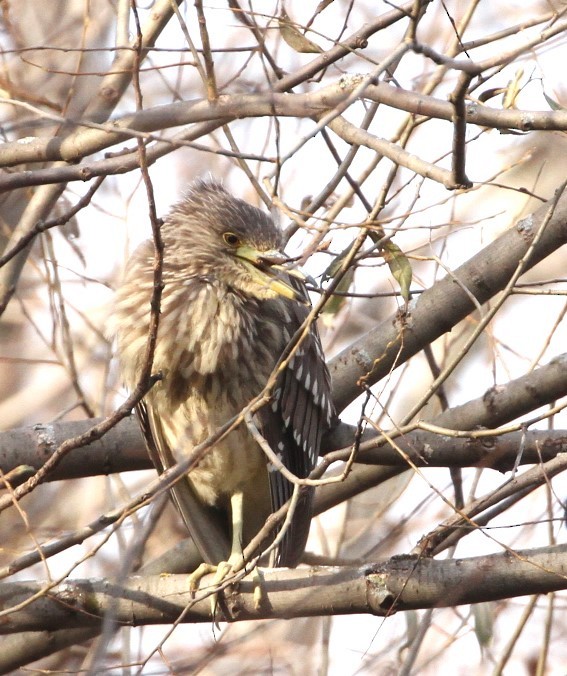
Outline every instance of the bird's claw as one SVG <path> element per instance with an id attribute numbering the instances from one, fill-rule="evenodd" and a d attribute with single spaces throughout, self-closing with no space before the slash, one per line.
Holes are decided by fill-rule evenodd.
<path id="1" fill-rule="evenodd" d="M 218 566 L 206 563 L 201 563 L 198 567 L 194 572 L 190 574 L 189 579 L 189 589 L 193 598 L 196 592 L 199 588 L 201 579 L 207 575 L 212 574 L 217 572 Z"/>
<path id="2" fill-rule="evenodd" d="M 214 590 L 210 592 L 210 602 L 211 614 L 218 629 L 218 622 L 216 619 L 216 614 L 218 606 L 218 587 L 229 577 L 233 570 L 233 566 L 230 561 L 223 561 L 216 565 L 205 563 L 200 564 L 198 568 L 189 576 L 189 585 L 190 591 L 193 597 L 200 586 L 201 579 L 207 575 L 214 574 L 211 584 L 206 586 Z"/>

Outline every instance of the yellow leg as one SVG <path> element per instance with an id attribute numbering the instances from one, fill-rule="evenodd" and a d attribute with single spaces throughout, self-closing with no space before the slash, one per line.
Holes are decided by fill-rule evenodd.
<path id="1" fill-rule="evenodd" d="M 201 564 L 189 577 L 190 590 L 194 592 L 199 588 L 200 582 L 203 577 L 209 574 L 215 574 L 212 583 L 211 587 L 217 587 L 230 575 L 234 568 L 243 562 L 242 542 L 243 534 L 243 492 L 236 492 L 230 497 L 231 509 L 232 535 L 231 552 L 227 561 L 222 561 L 215 565 L 206 563 Z M 211 611 L 214 618 L 215 615 L 218 597 L 218 593 L 214 592 L 211 597 Z"/>
<path id="2" fill-rule="evenodd" d="M 233 567 L 243 561 L 243 553 L 242 549 L 243 535 L 243 527 L 244 499 L 243 492 L 239 491 L 231 495 L 231 510 L 232 534 L 231 553 L 228 562 Z"/>
<path id="3" fill-rule="evenodd" d="M 217 565 L 202 563 L 190 576 L 190 588 L 192 592 L 197 591 L 201 579 L 208 574 L 214 574 L 211 587 L 215 588 L 222 584 L 235 569 L 240 570 L 243 565 L 243 507 L 244 497 L 242 492 L 236 492 L 230 497 L 232 531 L 231 552 L 227 561 L 221 561 Z M 256 569 L 254 596 L 255 607 L 259 609 L 264 599 L 264 591 L 261 577 Z M 216 612 L 219 592 L 215 591 L 211 596 L 211 612 L 214 619 Z"/>
<path id="4" fill-rule="evenodd" d="M 242 549 L 243 537 L 243 517 L 244 511 L 243 496 L 242 491 L 231 495 L 232 542 L 231 547 L 231 553 L 228 561 L 223 565 L 227 566 L 226 573 L 219 581 L 228 575 L 234 567 L 243 563 L 243 553 Z M 262 580 L 256 567 L 253 574 L 255 579 L 254 596 L 255 609 L 259 609 L 264 599 L 264 589 L 262 585 Z"/>

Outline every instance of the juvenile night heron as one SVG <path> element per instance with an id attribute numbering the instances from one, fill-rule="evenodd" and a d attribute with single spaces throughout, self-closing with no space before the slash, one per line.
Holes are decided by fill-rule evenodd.
<path id="1" fill-rule="evenodd" d="M 282 235 L 269 216 L 258 209 L 228 194 L 220 184 L 198 181 L 168 215 L 161 228 L 164 245 L 163 292 L 153 371 L 164 374 L 137 409 L 150 455 L 159 473 L 172 466 L 237 414 L 263 389 L 279 358 L 308 314 L 308 297 L 302 280 L 282 269 Z M 172 496 L 205 563 L 233 565 L 242 560 L 242 551 L 263 526 L 268 516 L 288 501 L 294 487 L 270 462 L 244 422 L 214 446 L 187 476 L 172 488 Z M 284 464 L 296 477 L 305 478 L 316 464 L 323 432 L 330 427 L 334 415 L 329 377 L 316 328 L 313 324 L 286 368 L 279 374 L 270 402 L 254 415 L 255 427 Z M 126 385 L 133 389 L 139 376 L 149 328 L 150 302 L 153 285 L 153 244 L 148 240 L 135 251 L 128 266 L 124 283 L 118 292 L 115 318 L 119 360 Z M 313 490 L 303 487 L 289 526 L 269 563 L 276 566 L 295 566 L 300 561 L 309 531 Z"/>

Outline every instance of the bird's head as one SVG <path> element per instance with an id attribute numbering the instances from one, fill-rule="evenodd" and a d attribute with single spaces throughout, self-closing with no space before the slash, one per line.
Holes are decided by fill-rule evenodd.
<path id="1" fill-rule="evenodd" d="M 174 207 L 165 221 L 162 230 L 164 240 L 166 265 L 175 271 L 177 275 L 200 276 L 225 285 L 249 297 L 260 299 L 283 297 L 294 300 L 304 300 L 289 282 L 289 274 L 282 266 L 286 259 L 282 252 L 283 242 L 281 232 L 267 214 L 247 203 L 230 195 L 220 184 L 211 182 L 196 182 L 184 199 Z"/>

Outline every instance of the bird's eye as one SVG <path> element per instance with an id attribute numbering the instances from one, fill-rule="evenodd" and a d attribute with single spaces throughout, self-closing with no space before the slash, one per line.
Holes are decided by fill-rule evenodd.
<path id="1" fill-rule="evenodd" d="M 234 247 L 240 244 L 240 240 L 238 236 L 231 232 L 227 232 L 223 234 L 223 238 L 225 242 L 229 245 Z"/>

